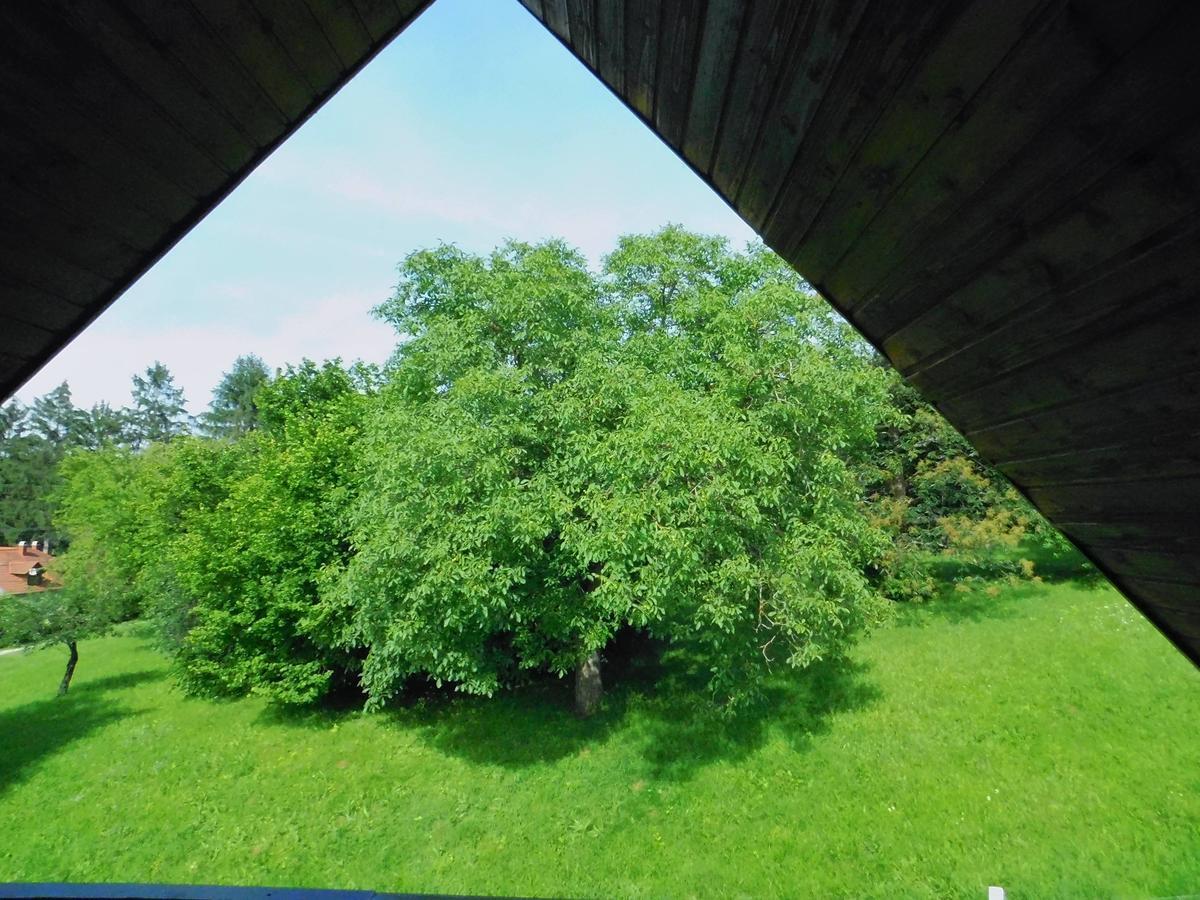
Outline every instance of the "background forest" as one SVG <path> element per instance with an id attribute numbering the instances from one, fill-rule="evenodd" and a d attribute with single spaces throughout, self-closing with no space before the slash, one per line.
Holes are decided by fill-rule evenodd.
<path id="1" fill-rule="evenodd" d="M 1042 519 L 793 272 L 761 244 L 737 253 L 725 241 L 670 228 L 622 239 L 597 273 L 563 242 L 504 245 L 485 258 L 445 245 L 406 258 L 395 295 L 376 310 L 399 334 L 395 355 L 385 368 L 303 361 L 273 373 L 254 355 L 237 359 L 215 391 L 208 411 L 193 421 L 167 367 L 157 362 L 133 378 L 131 406 L 76 409 L 66 383 L 27 407 L 11 402 L 0 419 L 0 540 L 49 540 L 64 589 L 0 603 L 0 643 L 75 641 L 133 617 L 150 620 L 183 688 L 199 695 L 259 694 L 292 705 L 349 693 L 379 707 L 419 682 L 487 695 L 545 673 L 577 675 L 579 712 L 594 712 L 605 657 L 633 639 L 687 647 L 703 660 L 712 694 L 722 706 L 753 700 L 774 666 L 801 668 L 839 656 L 895 602 L 928 599 L 951 577 L 1037 578 L 1023 546 L 1064 546 Z"/>

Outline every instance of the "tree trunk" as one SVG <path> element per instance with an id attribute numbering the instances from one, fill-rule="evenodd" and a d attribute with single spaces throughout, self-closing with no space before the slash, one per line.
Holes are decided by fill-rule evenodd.
<path id="1" fill-rule="evenodd" d="M 591 716 L 598 707 L 603 691 L 600 666 L 600 657 L 598 652 L 593 652 L 578 664 L 575 675 L 575 710 L 577 715 L 584 718 Z"/>
<path id="2" fill-rule="evenodd" d="M 905 461 L 901 458 L 896 461 L 899 466 L 899 471 L 894 473 L 890 485 L 890 491 L 893 498 L 901 501 L 908 497 L 908 481 L 905 470 Z M 901 436 L 899 427 L 892 426 L 887 430 L 895 448 L 900 448 Z"/>
<path id="3" fill-rule="evenodd" d="M 59 687 L 58 696 L 63 696 L 67 694 L 78 659 L 77 645 L 75 641 L 69 641 L 68 645 L 70 653 L 65 673 Z"/>

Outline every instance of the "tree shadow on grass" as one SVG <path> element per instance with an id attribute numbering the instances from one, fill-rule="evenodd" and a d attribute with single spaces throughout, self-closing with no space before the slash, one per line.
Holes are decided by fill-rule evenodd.
<path id="1" fill-rule="evenodd" d="M 1015 586 L 998 582 L 982 582 L 974 584 L 945 585 L 934 598 L 923 601 L 896 604 L 896 623 L 903 627 L 923 627 L 933 621 L 955 624 L 974 623 L 990 620 L 1011 618 L 1017 615 L 1023 602 L 1036 587 L 1033 583 Z"/>
<path id="2" fill-rule="evenodd" d="M 780 672 L 771 678 L 758 702 L 728 712 L 706 701 L 699 673 L 692 673 L 677 687 L 669 678 L 652 697 L 640 699 L 636 728 L 649 775 L 657 779 L 686 780 L 701 768 L 717 762 L 737 761 L 750 755 L 773 739 L 780 739 L 796 751 L 804 751 L 816 737 L 829 731 L 836 715 L 863 709 L 882 699 L 883 694 L 877 683 L 870 679 L 866 664 L 844 658 L 821 661 L 800 672 Z"/>
<path id="3" fill-rule="evenodd" d="M 438 752 L 481 765 L 520 769 L 585 754 L 615 735 L 636 750 L 645 768 L 632 775 L 660 780 L 685 780 L 709 764 L 746 758 L 775 736 L 802 750 L 815 736 L 828 730 L 835 714 L 865 708 L 883 697 L 864 664 L 847 659 L 825 661 L 798 672 L 780 670 L 770 677 L 759 702 L 731 712 L 716 705 L 707 687 L 709 660 L 698 654 L 637 636 L 620 641 L 606 653 L 603 675 L 607 689 L 599 712 L 584 720 L 573 714 L 573 680 L 543 675 L 490 698 L 470 696 L 415 680 L 402 697 L 380 714 L 395 728 L 414 734 Z M 270 705 L 260 715 L 266 724 L 325 730 L 345 718 L 361 715 L 361 694 L 312 709 Z"/>
<path id="4" fill-rule="evenodd" d="M 707 688 L 707 662 L 678 648 L 662 653 L 643 651 L 632 659 L 610 659 L 604 677 L 609 688 L 599 712 L 585 720 L 572 714 L 572 686 L 569 679 L 547 679 L 489 699 L 435 695 L 388 713 L 397 726 L 413 728 L 437 751 L 479 764 L 518 768 L 548 763 L 583 753 L 617 733 L 637 750 L 646 769 L 638 774 L 657 780 L 685 780 L 710 764 L 744 759 L 776 736 L 801 750 L 817 735 L 828 730 L 834 714 L 866 707 L 883 696 L 863 665 L 846 659 L 820 663 L 804 671 L 772 676 L 759 702 L 731 712 L 715 704 Z"/>
<path id="5" fill-rule="evenodd" d="M 490 698 L 466 695 L 419 680 L 412 681 L 402 696 L 380 715 L 394 727 L 416 735 L 436 751 L 477 764 L 517 769 L 551 763 L 588 752 L 618 733 L 622 742 L 636 748 L 645 768 L 633 777 L 683 781 L 708 764 L 745 758 L 776 737 L 801 750 L 830 727 L 834 715 L 867 707 L 883 696 L 864 663 L 846 659 L 824 661 L 797 672 L 778 667 L 765 686 L 760 701 L 731 712 L 715 703 L 707 685 L 711 660 L 686 648 L 666 645 L 639 634 L 625 634 L 606 652 L 603 673 L 606 690 L 599 712 L 584 720 L 573 714 L 573 679 L 541 675 Z M 270 705 L 259 716 L 267 724 L 325 730 L 347 718 L 361 715 L 363 695 L 354 692 L 315 709 Z"/>
<path id="6" fill-rule="evenodd" d="M 114 698 L 112 694 L 164 677 L 161 671 L 146 670 L 91 680 L 80 680 L 65 697 L 50 697 L 0 711 L 0 796 L 9 788 L 26 780 L 44 759 L 63 750 L 73 742 L 107 725 L 142 714 L 144 710 L 134 709 Z"/>

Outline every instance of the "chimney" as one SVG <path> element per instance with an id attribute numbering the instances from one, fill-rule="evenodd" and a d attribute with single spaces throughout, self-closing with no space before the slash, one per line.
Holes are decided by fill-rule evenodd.
<path id="1" fill-rule="evenodd" d="M 29 570 L 27 574 L 27 584 L 30 586 L 38 586 L 42 585 L 44 581 L 43 576 L 44 570 L 39 563 L 35 563 Z"/>
<path id="2" fill-rule="evenodd" d="M 27 543 L 24 539 L 18 542 L 18 546 L 20 549 L 22 555 L 27 555 L 28 552 L 27 547 Z"/>

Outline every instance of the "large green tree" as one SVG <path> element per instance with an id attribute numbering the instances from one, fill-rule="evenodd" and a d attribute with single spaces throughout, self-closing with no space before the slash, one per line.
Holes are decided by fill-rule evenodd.
<path id="1" fill-rule="evenodd" d="M 468 692 L 489 694 L 507 683 L 519 668 L 575 674 L 581 714 L 595 708 L 602 651 L 626 625 L 703 647 L 710 657 L 714 692 L 724 699 L 746 697 L 773 662 L 799 667 L 841 652 L 880 608 L 863 570 L 882 553 L 881 536 L 863 513 L 857 468 L 871 447 L 886 398 L 882 372 L 865 364 L 861 344 L 801 279 L 761 245 L 736 254 L 724 242 L 670 227 L 656 234 L 624 238 L 597 276 L 563 243 L 507 244 L 485 259 L 447 246 L 408 257 L 396 295 L 378 310 L 403 336 L 387 386 L 366 426 L 362 452 L 365 481 L 352 515 L 354 555 L 323 601 L 349 620 L 340 642 L 367 651 L 361 679 L 375 705 L 394 695 L 409 676 L 423 673 Z"/>

